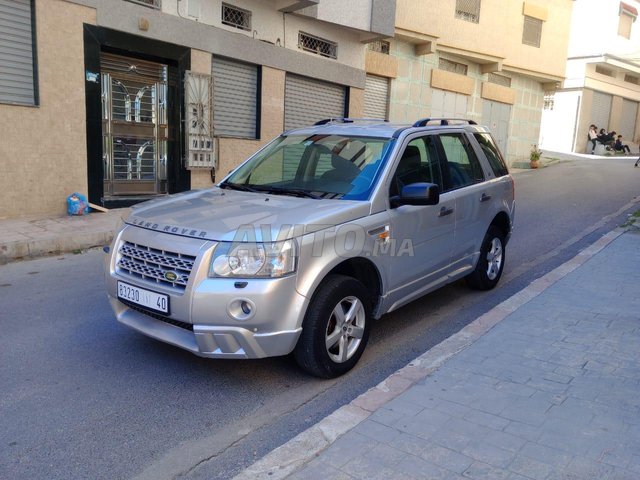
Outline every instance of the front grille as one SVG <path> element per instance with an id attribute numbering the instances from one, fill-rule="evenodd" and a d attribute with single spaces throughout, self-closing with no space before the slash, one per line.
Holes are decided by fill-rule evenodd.
<path id="1" fill-rule="evenodd" d="M 119 248 L 118 273 L 156 282 L 159 284 L 184 290 L 188 282 L 196 257 L 189 255 L 162 250 L 125 241 Z"/>
<path id="2" fill-rule="evenodd" d="M 126 300 L 119 298 L 118 300 L 126 305 L 133 310 L 137 311 L 146 315 L 153 318 L 186 330 L 193 331 L 193 325 L 188 323 L 172 319 L 161 314 L 146 309 Z"/>

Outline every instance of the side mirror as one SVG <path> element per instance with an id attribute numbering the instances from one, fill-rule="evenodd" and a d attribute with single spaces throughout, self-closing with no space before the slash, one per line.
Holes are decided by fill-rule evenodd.
<path id="1" fill-rule="evenodd" d="M 413 183 L 403 187 L 400 196 L 392 198 L 392 206 L 396 207 L 403 205 L 437 205 L 439 202 L 439 186 L 432 183 Z"/>

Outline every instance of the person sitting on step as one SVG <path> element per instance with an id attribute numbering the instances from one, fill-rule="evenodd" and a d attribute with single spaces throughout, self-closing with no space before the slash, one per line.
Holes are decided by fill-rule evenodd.
<path id="1" fill-rule="evenodd" d="M 614 150 L 617 152 L 631 153 L 630 148 L 628 145 L 622 143 L 622 135 L 618 135 L 616 140 L 614 144 Z"/>

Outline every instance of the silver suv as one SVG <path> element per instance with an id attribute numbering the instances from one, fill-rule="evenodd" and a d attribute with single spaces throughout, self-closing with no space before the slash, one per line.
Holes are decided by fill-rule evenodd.
<path id="1" fill-rule="evenodd" d="M 467 120 L 423 119 L 410 126 L 370 120 L 330 119 L 307 128 L 286 132 L 257 152 L 213 188 L 180 194 L 139 205 L 118 229 L 105 262 L 107 290 L 118 321 L 142 333 L 208 358 L 243 359 L 293 354 L 299 365 L 313 375 L 329 378 L 351 370 L 364 352 L 372 321 L 425 294 L 464 277 L 472 288 L 492 289 L 502 275 L 514 214 L 514 184 L 499 150 L 487 129 Z"/>

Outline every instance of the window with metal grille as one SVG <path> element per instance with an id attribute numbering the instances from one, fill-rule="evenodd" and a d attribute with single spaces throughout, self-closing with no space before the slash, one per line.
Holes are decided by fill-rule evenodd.
<path id="1" fill-rule="evenodd" d="M 491 84 L 492 83 L 507 87 L 511 87 L 511 78 L 507 77 L 508 76 L 501 75 L 494 73 L 489 73 L 488 76 L 488 80 Z"/>
<path id="2" fill-rule="evenodd" d="M 481 0 L 456 0 L 456 4 L 455 17 L 460 19 L 474 23 L 479 23 L 480 8 Z"/>
<path id="3" fill-rule="evenodd" d="M 616 78 L 616 76 L 614 71 L 600 65 L 596 65 L 595 69 L 596 73 L 607 76 Z"/>
<path id="4" fill-rule="evenodd" d="M 439 69 L 455 73 L 462 75 L 467 75 L 468 66 L 464 64 L 452 61 L 444 58 L 439 58 Z"/>
<path id="5" fill-rule="evenodd" d="M 125 0 L 131 2 L 129 3 L 134 3 L 150 7 L 156 9 L 161 9 L 161 1 L 163 0 Z"/>
<path id="6" fill-rule="evenodd" d="M 303 32 L 299 32 L 298 41 L 298 46 L 300 49 L 320 55 L 324 57 L 335 59 L 337 58 L 337 43 L 309 34 Z"/>
<path id="7" fill-rule="evenodd" d="M 544 96 L 543 105 L 543 109 L 546 110 L 553 110 L 554 108 L 554 94 L 552 93 L 550 94 L 545 94 Z"/>
<path id="8" fill-rule="evenodd" d="M 522 41 L 523 44 L 540 48 L 542 28 L 543 21 L 539 19 L 524 15 L 524 23 Z"/>
<path id="9" fill-rule="evenodd" d="M 631 35 L 632 25 L 635 19 L 634 17 L 630 15 L 623 11 L 619 15 L 618 35 L 628 39 L 630 39 Z"/>
<path id="10" fill-rule="evenodd" d="M 222 22 L 223 24 L 247 31 L 251 31 L 251 12 L 234 6 L 223 3 L 222 6 Z"/>
<path id="11" fill-rule="evenodd" d="M 381 40 L 373 42 L 372 42 L 368 44 L 368 48 L 369 50 L 385 54 L 390 54 L 390 42 Z"/>
<path id="12" fill-rule="evenodd" d="M 630 83 L 637 85 L 640 85 L 640 79 L 637 77 L 627 74 L 625 74 L 624 81 Z"/>
<path id="13" fill-rule="evenodd" d="M 0 5 L 0 103 L 4 103 L 24 105 L 38 105 L 38 100 L 36 59 L 35 52 L 35 21 L 33 7 L 34 3 L 30 0 L 1 0 Z"/>

